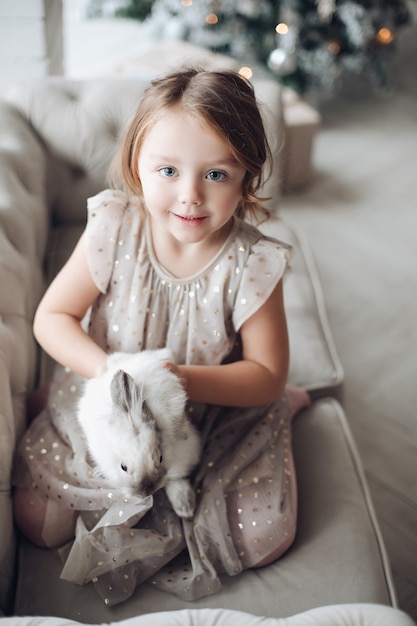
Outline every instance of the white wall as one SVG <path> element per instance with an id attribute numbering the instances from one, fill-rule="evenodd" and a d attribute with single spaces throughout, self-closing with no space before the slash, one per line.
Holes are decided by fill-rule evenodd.
<path id="1" fill-rule="evenodd" d="M 5 89 L 12 84 L 45 76 L 49 74 L 62 74 L 63 62 L 63 47 L 62 0 L 0 0 L 0 91 Z"/>

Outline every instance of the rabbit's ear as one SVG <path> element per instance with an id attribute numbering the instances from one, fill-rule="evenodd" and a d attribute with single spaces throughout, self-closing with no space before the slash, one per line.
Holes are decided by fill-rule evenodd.
<path id="1" fill-rule="evenodd" d="M 184 414 L 180 417 L 176 416 L 173 420 L 173 433 L 175 440 L 179 441 L 188 439 L 188 435 L 187 420 L 186 416 Z"/>
<path id="2" fill-rule="evenodd" d="M 142 407 L 142 418 L 145 423 L 156 425 L 156 421 L 153 414 L 150 409 L 146 401 L 147 400 L 143 400 Z"/>
<path id="3" fill-rule="evenodd" d="M 140 404 L 140 391 L 133 378 L 126 372 L 120 369 L 114 375 L 111 381 L 110 388 L 111 397 L 113 402 L 116 407 L 127 413 L 131 410 L 133 406 Z"/>

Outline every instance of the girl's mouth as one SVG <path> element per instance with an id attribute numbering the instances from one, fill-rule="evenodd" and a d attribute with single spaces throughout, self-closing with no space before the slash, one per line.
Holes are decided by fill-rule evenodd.
<path id="1" fill-rule="evenodd" d="M 178 214 L 172 214 L 181 221 L 181 222 L 190 226 L 195 226 L 200 224 L 208 218 L 205 216 L 185 216 Z"/>

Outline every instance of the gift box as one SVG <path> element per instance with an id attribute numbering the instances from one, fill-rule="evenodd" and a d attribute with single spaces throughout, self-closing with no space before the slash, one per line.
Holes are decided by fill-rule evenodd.
<path id="1" fill-rule="evenodd" d="M 314 108 L 291 89 L 283 88 L 283 97 L 284 139 L 282 157 L 283 186 L 284 190 L 292 190 L 307 185 L 311 180 L 313 172 L 313 156 L 314 140 L 321 123 L 321 115 Z"/>

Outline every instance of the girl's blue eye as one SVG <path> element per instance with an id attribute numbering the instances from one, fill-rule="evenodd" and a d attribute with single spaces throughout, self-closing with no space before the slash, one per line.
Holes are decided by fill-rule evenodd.
<path id="1" fill-rule="evenodd" d="M 176 175 L 176 169 L 172 167 L 168 166 L 164 167 L 159 170 L 162 175 L 166 177 L 172 177 Z"/>
<path id="2" fill-rule="evenodd" d="M 213 181 L 218 182 L 222 181 L 226 179 L 226 174 L 220 171 L 210 171 L 207 176 L 209 179 Z"/>

